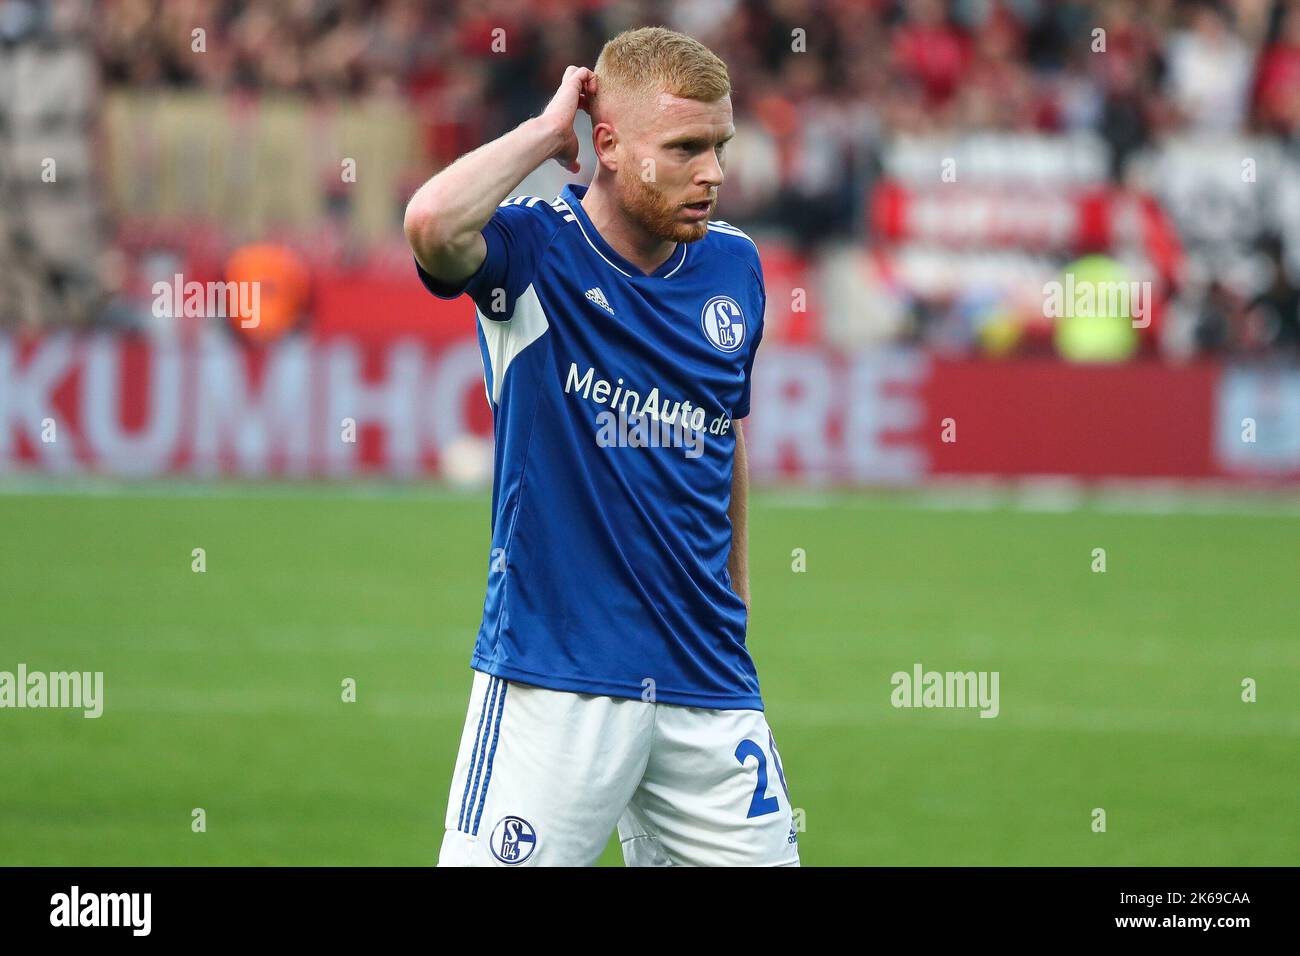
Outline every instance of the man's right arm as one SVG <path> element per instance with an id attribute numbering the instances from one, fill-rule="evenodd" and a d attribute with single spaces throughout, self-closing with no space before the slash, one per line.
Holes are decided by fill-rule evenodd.
<path id="1" fill-rule="evenodd" d="M 413 253 L 423 269 L 437 279 L 453 285 L 475 274 L 488 252 L 481 232 L 499 206 L 528 174 L 552 157 L 572 172 L 578 171 L 576 135 L 573 126 L 577 109 L 586 107 L 587 84 L 594 76 L 588 68 L 568 67 L 562 84 L 545 111 L 493 141 L 465 155 L 423 184 L 412 197 L 405 211 L 404 230 Z"/>

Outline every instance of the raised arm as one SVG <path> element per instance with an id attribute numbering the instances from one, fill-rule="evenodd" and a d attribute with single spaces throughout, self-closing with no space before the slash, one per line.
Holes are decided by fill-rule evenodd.
<path id="1" fill-rule="evenodd" d="M 734 591 L 744 602 L 748 609 L 750 605 L 750 595 L 747 552 L 748 542 L 747 512 L 749 483 L 746 444 L 741 424 L 738 420 L 735 424 L 735 448 L 731 496 L 728 512 L 732 528 L 732 542 L 728 565 L 728 569 Z"/>
<path id="2" fill-rule="evenodd" d="M 545 111 L 495 140 L 463 156 L 423 184 L 410 199 L 404 215 L 404 230 L 412 251 L 422 267 L 435 278 L 452 284 L 473 275 L 486 257 L 486 244 L 481 232 L 497 208 L 529 173 L 552 157 L 571 172 L 578 172 L 578 140 L 573 128 L 577 109 L 587 109 L 587 93 L 594 90 L 595 73 L 584 67 L 569 66 L 561 84 Z"/>

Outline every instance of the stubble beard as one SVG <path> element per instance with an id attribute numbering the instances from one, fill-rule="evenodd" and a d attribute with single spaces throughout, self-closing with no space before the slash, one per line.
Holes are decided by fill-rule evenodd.
<path id="1" fill-rule="evenodd" d="M 690 243 L 698 241 L 706 236 L 708 219 L 695 222 L 681 222 L 676 217 L 678 206 L 666 200 L 655 184 L 644 180 L 631 169 L 629 164 L 624 164 L 617 171 L 618 190 L 620 201 L 627 216 L 649 234 L 663 241 L 679 243 Z"/>

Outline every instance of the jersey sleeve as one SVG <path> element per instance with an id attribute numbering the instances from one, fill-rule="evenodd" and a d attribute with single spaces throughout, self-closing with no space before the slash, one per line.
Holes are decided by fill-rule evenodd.
<path id="1" fill-rule="evenodd" d="M 746 418 L 750 412 L 751 381 L 754 362 L 758 348 L 762 338 L 765 325 L 766 295 L 764 278 L 759 257 L 755 254 L 755 270 L 758 278 L 761 305 L 754 326 L 753 334 L 749 338 L 748 353 L 744 368 L 744 378 L 740 397 L 732 412 L 733 421 Z"/>
<path id="2" fill-rule="evenodd" d="M 507 200 L 495 212 L 482 231 L 486 244 L 486 256 L 474 274 L 456 283 L 448 283 L 432 276 L 416 261 L 417 272 L 426 289 L 439 298 L 453 299 L 467 293 L 482 314 L 492 320 L 505 321 L 512 317 L 517 300 L 532 282 L 542 256 L 558 223 L 549 205 L 540 200 L 518 203 Z"/>

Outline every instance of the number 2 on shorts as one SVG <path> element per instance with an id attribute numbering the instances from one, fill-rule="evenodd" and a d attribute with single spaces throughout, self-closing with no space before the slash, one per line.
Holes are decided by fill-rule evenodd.
<path id="1" fill-rule="evenodd" d="M 778 811 L 780 802 L 774 797 L 765 796 L 768 781 L 767 770 L 767 757 L 758 743 L 750 739 L 744 739 L 738 745 L 735 751 L 736 760 L 743 766 L 749 756 L 757 759 L 757 783 L 746 818 L 758 817 Z"/>

